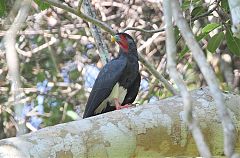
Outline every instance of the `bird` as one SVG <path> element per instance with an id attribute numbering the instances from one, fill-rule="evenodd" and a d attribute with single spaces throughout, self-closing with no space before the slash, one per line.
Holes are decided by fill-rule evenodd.
<path id="1" fill-rule="evenodd" d="M 119 52 L 117 57 L 113 59 L 103 66 L 96 79 L 93 86 L 88 99 L 83 116 L 83 118 L 87 118 L 104 113 L 129 107 L 135 100 L 139 90 L 141 80 L 141 76 L 139 70 L 139 65 L 138 61 L 139 61 L 136 43 L 130 35 L 126 33 L 116 33 L 112 38 L 112 42 L 116 42 L 119 46 Z"/>

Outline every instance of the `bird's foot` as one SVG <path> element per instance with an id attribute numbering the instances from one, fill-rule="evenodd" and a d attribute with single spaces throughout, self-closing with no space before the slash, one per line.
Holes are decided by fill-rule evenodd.
<path id="1" fill-rule="evenodd" d="M 118 98 L 114 98 L 116 110 L 120 110 L 121 109 L 130 107 L 130 104 L 127 104 L 122 106 L 120 103 Z"/>
<path id="2" fill-rule="evenodd" d="M 116 110 L 118 110 L 131 107 L 130 104 L 127 104 L 122 106 L 120 105 L 121 106 L 116 106 Z"/>

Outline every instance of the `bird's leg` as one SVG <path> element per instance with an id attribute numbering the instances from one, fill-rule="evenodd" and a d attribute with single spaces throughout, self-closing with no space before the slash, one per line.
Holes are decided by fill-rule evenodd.
<path id="1" fill-rule="evenodd" d="M 129 104 L 128 104 L 121 106 L 121 105 L 118 98 L 114 98 L 116 110 L 119 110 L 124 108 L 128 108 L 129 106 Z"/>

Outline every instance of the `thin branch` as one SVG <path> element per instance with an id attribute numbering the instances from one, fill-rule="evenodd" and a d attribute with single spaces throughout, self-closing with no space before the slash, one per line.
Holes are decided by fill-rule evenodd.
<path id="1" fill-rule="evenodd" d="M 91 23 L 88 25 L 90 25 L 90 29 L 95 41 L 97 48 L 99 52 L 99 55 L 103 64 L 105 64 L 109 61 L 110 57 L 109 54 L 108 49 L 105 42 L 104 41 L 101 31 L 97 26 L 98 25 L 95 25 Z M 90 4 L 89 0 L 84 0 L 83 5 L 84 12 L 89 16 L 90 16 L 96 19 L 96 15 L 94 11 L 91 6 L 91 2 Z M 79 4 L 81 2 L 80 0 Z"/>
<path id="2" fill-rule="evenodd" d="M 172 94 L 177 95 L 178 93 L 174 87 L 173 89 L 173 86 L 159 73 L 154 66 L 147 61 L 143 55 L 139 53 L 139 59 L 142 64 L 146 67 L 147 67 L 147 68 L 157 79 L 161 81 L 164 85 Z"/>
<path id="3" fill-rule="evenodd" d="M 184 106 L 185 120 L 188 126 L 191 131 L 196 144 L 199 152 L 201 156 L 207 158 L 211 157 L 211 154 L 209 149 L 205 141 L 204 142 L 204 137 L 198 125 L 198 122 L 193 118 L 192 109 L 193 101 L 191 96 L 187 89 L 187 88 L 184 82 L 181 77 L 180 73 L 177 71 L 176 66 L 176 57 L 177 55 L 176 50 L 177 50 L 172 21 L 172 13 L 171 2 L 169 1 L 163 1 L 163 5 L 165 21 L 166 31 L 166 41 L 167 61 L 167 67 L 168 67 L 171 78 L 173 78 L 179 89 L 182 97 L 183 99 Z"/>
<path id="4" fill-rule="evenodd" d="M 206 12 L 198 16 L 191 19 L 191 21 L 194 21 L 207 16 L 211 14 L 213 12 L 219 7 L 219 3 L 222 1 L 218 0 L 217 0 L 216 4 L 213 8 Z"/>
<path id="5" fill-rule="evenodd" d="M 105 23 L 92 17 L 88 15 L 86 15 L 79 11 L 77 11 L 74 9 L 67 6 L 62 3 L 61 3 L 56 0 L 42 0 L 45 2 L 56 7 L 60 8 L 73 14 L 77 16 L 78 16 L 84 20 L 88 22 L 90 22 L 95 25 L 96 25 L 112 35 L 115 35 L 115 33 L 112 29 L 111 27 L 110 27 Z"/>
<path id="6" fill-rule="evenodd" d="M 50 55 L 51 59 L 53 63 L 53 65 L 57 74 L 61 73 L 60 72 L 58 66 L 55 52 L 53 51 L 50 44 L 51 44 L 49 40 L 48 41 L 47 37 L 44 37 L 44 39 L 47 45 L 49 51 L 48 51 Z M 55 40 L 56 42 L 56 39 Z"/>
<path id="7" fill-rule="evenodd" d="M 19 48 L 17 43 L 15 46 L 15 47 L 18 53 L 24 56 L 31 57 L 32 55 L 33 54 L 38 52 L 52 45 L 57 42 L 56 38 L 53 37 L 52 36 L 50 41 L 46 41 L 46 43 L 42 44 L 43 45 L 37 47 L 33 49 L 28 51 L 24 51 Z M 44 37 L 46 38 L 45 35 Z"/>
<path id="8" fill-rule="evenodd" d="M 137 48 L 138 52 L 140 52 L 153 43 L 153 41 L 162 33 L 160 32 L 153 34 L 151 38 L 148 38 L 146 42 L 144 42 L 138 49 Z"/>
<path id="9" fill-rule="evenodd" d="M 215 75 L 213 70 L 212 69 L 209 65 L 204 55 L 204 53 L 194 37 L 194 35 L 189 27 L 187 22 L 182 13 L 179 2 L 178 0 L 173 0 L 171 1 L 173 16 L 175 21 L 181 33 L 193 55 L 193 56 L 199 67 L 204 77 L 210 88 L 210 90 L 214 99 L 216 103 L 218 115 L 221 120 L 223 128 L 224 136 L 224 152 L 227 157 L 230 157 L 234 155 L 235 141 L 236 140 L 235 135 L 235 127 L 224 104 L 224 98 L 219 88 L 218 87 L 218 82 Z"/>
<path id="10" fill-rule="evenodd" d="M 122 30 L 124 31 L 121 32 L 126 32 L 128 30 L 133 30 L 142 32 L 147 33 L 153 33 L 162 32 L 166 29 L 164 28 L 162 28 L 154 30 L 147 30 L 135 27 L 128 27 Z"/>
<path id="11" fill-rule="evenodd" d="M 82 5 L 84 0 L 79 0 L 78 7 L 77 11 L 80 12 L 81 10 Z"/>

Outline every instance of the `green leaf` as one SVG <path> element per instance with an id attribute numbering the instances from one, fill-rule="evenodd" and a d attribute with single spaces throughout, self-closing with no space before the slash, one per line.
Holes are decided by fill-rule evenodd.
<path id="1" fill-rule="evenodd" d="M 178 28 L 176 27 L 174 27 L 174 33 L 176 41 L 178 39 L 179 39 L 180 36 L 180 32 Z"/>
<path id="2" fill-rule="evenodd" d="M 228 1 L 226 0 L 221 0 L 221 8 L 223 8 L 225 12 L 229 12 L 229 10 Z"/>
<path id="3" fill-rule="evenodd" d="M 67 111 L 66 115 L 70 117 L 71 119 L 75 120 L 79 119 L 79 117 L 77 113 L 71 110 Z"/>
<path id="4" fill-rule="evenodd" d="M 188 9 L 189 9 L 190 3 L 190 1 L 183 1 L 182 5 L 181 6 L 181 7 L 184 11 Z"/>
<path id="5" fill-rule="evenodd" d="M 202 6 L 202 1 L 200 0 L 192 0 L 190 1 L 186 0 L 188 1 L 183 1 L 182 6 L 181 4 L 181 8 L 185 11 L 189 9 L 191 4 L 191 7 L 193 4 L 194 8 L 196 6 Z"/>
<path id="6" fill-rule="evenodd" d="M 44 10 L 49 8 L 51 6 L 47 3 L 46 3 L 41 0 L 34 0 L 37 5 L 38 5 L 41 10 Z"/>
<path id="7" fill-rule="evenodd" d="M 220 24 L 215 23 L 211 23 L 211 24 L 206 25 L 202 30 L 203 33 L 208 33 L 221 26 L 220 25 Z"/>
<path id="8" fill-rule="evenodd" d="M 0 17 L 4 16 L 6 11 L 6 2 L 4 0 L 0 0 Z"/>
<path id="9" fill-rule="evenodd" d="M 74 70 L 69 72 L 69 78 L 74 81 L 78 79 L 80 75 L 79 71 L 76 69 Z"/>
<path id="10" fill-rule="evenodd" d="M 207 47 L 208 50 L 212 53 L 214 53 L 221 43 L 224 37 L 224 33 L 222 32 L 215 34 L 209 41 Z"/>
<path id="11" fill-rule="evenodd" d="M 208 34 L 208 33 L 221 26 L 221 25 L 216 23 L 212 23 L 207 25 L 202 29 L 202 33 L 196 37 L 196 40 L 199 41 L 206 37 Z M 180 53 L 179 58 L 180 60 L 184 57 L 185 53 L 189 51 L 189 50 L 187 46 L 186 45 Z"/>
<path id="12" fill-rule="evenodd" d="M 45 78 L 45 76 L 44 72 L 38 72 L 37 77 L 36 75 L 37 79 L 37 82 L 42 82 Z"/>
<path id="13" fill-rule="evenodd" d="M 206 9 L 201 6 L 198 6 L 196 7 L 192 10 L 191 15 L 192 17 L 196 17 L 206 12 Z"/>
<path id="14" fill-rule="evenodd" d="M 229 28 L 227 28 L 226 35 L 227 46 L 230 51 L 234 54 L 238 56 L 240 56 L 240 39 L 237 38 L 233 36 L 233 35 Z"/>

